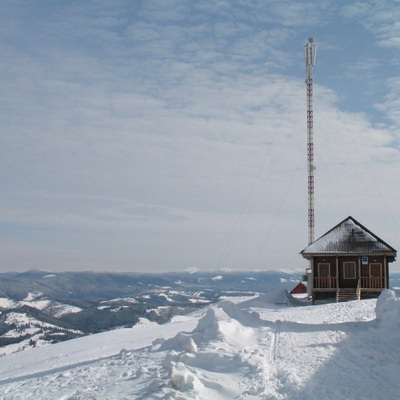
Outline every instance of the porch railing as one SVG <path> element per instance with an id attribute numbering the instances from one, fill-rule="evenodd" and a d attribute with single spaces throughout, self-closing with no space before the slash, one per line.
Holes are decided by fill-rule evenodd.
<path id="1" fill-rule="evenodd" d="M 314 288 L 317 289 L 333 289 L 337 288 L 336 277 L 315 277 L 314 280 Z"/>
<path id="2" fill-rule="evenodd" d="M 361 289 L 382 289 L 385 287 L 384 282 L 384 278 L 382 277 L 361 277 L 360 280 L 361 285 Z"/>
<path id="3" fill-rule="evenodd" d="M 358 282 L 358 289 L 385 289 L 385 281 L 384 277 L 361 277 Z M 314 277 L 314 289 L 337 289 L 337 281 L 336 277 Z"/>

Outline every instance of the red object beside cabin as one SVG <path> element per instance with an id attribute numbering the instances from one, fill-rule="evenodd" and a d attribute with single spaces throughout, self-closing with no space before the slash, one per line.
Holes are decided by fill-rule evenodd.
<path id="1" fill-rule="evenodd" d="M 307 293 L 307 287 L 303 284 L 305 283 L 300 282 L 296 287 L 291 290 L 290 294 L 302 294 Z"/>

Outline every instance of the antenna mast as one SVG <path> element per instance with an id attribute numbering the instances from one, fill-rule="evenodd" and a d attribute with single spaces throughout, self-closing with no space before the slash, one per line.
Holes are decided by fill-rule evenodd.
<path id="1" fill-rule="evenodd" d="M 305 80 L 307 91 L 307 149 L 308 171 L 308 244 L 313 243 L 314 239 L 314 172 L 315 168 L 314 163 L 314 154 L 313 131 L 313 69 L 315 64 L 316 52 L 316 44 L 313 38 L 309 38 L 304 48 L 306 72 L 306 80 Z"/>

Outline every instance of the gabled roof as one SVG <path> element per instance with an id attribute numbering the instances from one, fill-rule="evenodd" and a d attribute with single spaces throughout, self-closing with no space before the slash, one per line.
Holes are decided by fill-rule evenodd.
<path id="1" fill-rule="evenodd" d="M 396 257 L 396 250 L 381 239 L 358 222 L 353 217 L 349 216 L 303 250 L 301 254 L 305 257 L 318 254 L 341 254 L 345 253 L 368 254 L 389 254 Z"/>
<path id="2" fill-rule="evenodd" d="M 307 288 L 306 284 L 308 283 L 299 282 L 290 292 L 290 294 L 300 294 L 307 293 Z"/>

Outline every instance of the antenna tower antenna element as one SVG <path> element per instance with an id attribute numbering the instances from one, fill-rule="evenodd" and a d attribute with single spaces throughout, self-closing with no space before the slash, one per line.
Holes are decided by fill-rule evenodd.
<path id="1" fill-rule="evenodd" d="M 317 46 L 313 38 L 309 38 L 308 41 L 304 47 L 306 74 L 306 81 L 305 79 L 307 94 L 307 149 L 308 171 L 308 244 L 314 243 L 314 172 L 315 168 L 314 163 L 314 154 L 313 131 L 313 71 L 315 64 Z"/>

